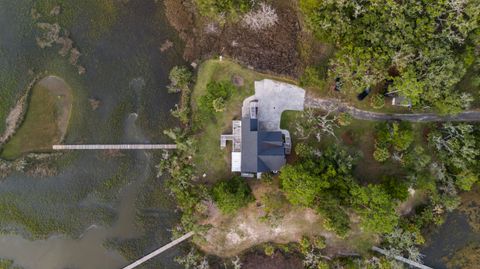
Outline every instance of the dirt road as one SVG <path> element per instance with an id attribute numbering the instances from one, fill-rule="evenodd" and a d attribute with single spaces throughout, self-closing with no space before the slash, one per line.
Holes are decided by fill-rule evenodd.
<path id="1" fill-rule="evenodd" d="M 480 111 L 477 110 L 467 111 L 454 115 L 441 115 L 434 113 L 414 113 L 408 114 L 382 113 L 366 111 L 355 108 L 347 104 L 335 99 L 325 99 L 306 97 L 305 104 L 305 108 L 313 108 L 327 110 L 331 110 L 333 109 L 337 111 L 350 113 L 355 119 L 375 121 L 390 121 L 397 120 L 415 122 L 444 122 L 448 121 L 465 122 L 480 122 Z"/>

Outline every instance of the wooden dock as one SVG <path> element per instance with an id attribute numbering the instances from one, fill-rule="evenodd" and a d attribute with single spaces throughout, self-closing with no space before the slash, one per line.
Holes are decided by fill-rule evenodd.
<path id="1" fill-rule="evenodd" d="M 403 257 L 401 256 L 396 255 L 392 258 L 394 258 L 399 261 L 407 264 L 413 267 L 415 267 L 421 269 L 434 269 L 432 268 L 427 266 L 411 260 Z M 388 256 L 388 252 L 385 250 L 374 246 L 373 245 L 372 250 L 382 254 Z"/>
<path id="2" fill-rule="evenodd" d="M 166 245 L 151 253 L 142 258 L 127 266 L 122 269 L 132 269 L 137 267 L 149 260 L 169 249 L 186 240 L 194 235 L 194 232 L 190 232 L 173 241 Z"/>
<path id="3" fill-rule="evenodd" d="M 177 148 L 177 144 L 108 144 L 104 145 L 96 144 L 89 145 L 53 145 L 52 148 L 54 150 L 173 150 Z"/>

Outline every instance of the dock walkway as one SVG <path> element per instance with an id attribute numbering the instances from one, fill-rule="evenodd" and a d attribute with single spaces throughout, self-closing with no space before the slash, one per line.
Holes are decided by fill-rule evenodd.
<path id="1" fill-rule="evenodd" d="M 194 232 L 190 232 L 173 241 L 166 245 L 151 253 L 142 258 L 127 266 L 122 269 L 132 269 L 137 267 L 149 260 L 169 249 L 184 241 L 188 239 L 194 235 Z"/>
<path id="2" fill-rule="evenodd" d="M 52 149 L 55 150 L 160 150 L 162 149 L 167 150 L 176 149 L 178 145 L 172 144 L 109 144 L 105 145 L 95 144 L 90 145 L 53 145 Z"/>

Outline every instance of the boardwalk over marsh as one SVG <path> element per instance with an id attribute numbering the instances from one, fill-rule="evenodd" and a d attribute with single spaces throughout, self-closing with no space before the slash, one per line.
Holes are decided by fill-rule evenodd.
<path id="1" fill-rule="evenodd" d="M 54 150 L 163 150 L 172 150 L 177 148 L 177 144 L 107 144 L 103 145 L 99 144 L 92 144 L 90 145 L 53 145 L 52 148 Z"/>

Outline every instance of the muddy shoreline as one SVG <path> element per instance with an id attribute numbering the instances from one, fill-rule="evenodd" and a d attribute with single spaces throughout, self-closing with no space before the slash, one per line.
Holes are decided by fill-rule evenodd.
<path id="1" fill-rule="evenodd" d="M 28 104 L 29 98 L 31 91 L 42 76 L 38 75 L 28 85 L 26 89 L 24 94 L 18 100 L 15 105 L 10 111 L 8 116 L 5 121 L 6 125 L 6 128 L 4 132 L 0 137 L 0 148 L 8 142 L 11 137 L 13 137 L 25 118 L 26 112 L 28 108 Z"/>
<path id="2" fill-rule="evenodd" d="M 279 20 L 274 26 L 268 29 L 256 32 L 247 29 L 238 22 L 228 22 L 222 25 L 210 19 L 199 16 L 194 3 L 190 0 L 165 0 L 164 3 L 167 20 L 178 33 L 180 37 L 185 43 L 185 48 L 183 56 L 186 61 L 193 62 L 200 61 L 220 55 L 229 57 L 242 64 L 256 70 L 268 73 L 298 78 L 302 71 L 302 65 L 298 49 L 298 43 L 301 36 L 301 25 L 298 18 L 296 6 L 289 1 L 276 1 L 272 4 L 278 14 Z"/>

